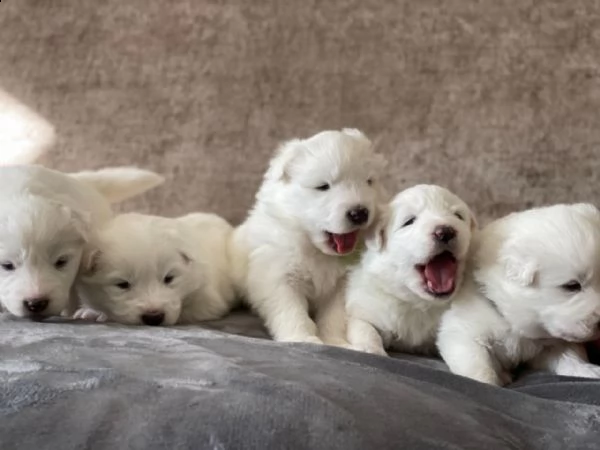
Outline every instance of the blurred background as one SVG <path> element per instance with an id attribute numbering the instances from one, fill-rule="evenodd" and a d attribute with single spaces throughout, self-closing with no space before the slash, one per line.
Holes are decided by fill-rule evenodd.
<path id="1" fill-rule="evenodd" d="M 138 0 L 19 0 L 0 3 L 0 85 L 46 117 L 58 129 L 58 145 L 43 162 L 58 169 L 75 170 L 131 163 L 167 174 L 168 183 L 123 207 L 173 216 L 196 210 L 216 211 L 235 223 L 244 219 L 272 152 L 280 140 L 311 135 L 325 128 L 358 127 L 367 133 L 390 161 L 383 180 L 391 192 L 422 181 L 444 185 L 466 199 L 484 221 L 513 210 L 559 201 L 600 201 L 600 2 L 585 0 L 418 0 L 285 1 L 281 0 L 171 0 L 163 2 Z"/>

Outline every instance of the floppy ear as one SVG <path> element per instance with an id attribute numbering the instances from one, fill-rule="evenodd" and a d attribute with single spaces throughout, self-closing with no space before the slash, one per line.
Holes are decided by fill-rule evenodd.
<path id="1" fill-rule="evenodd" d="M 525 287 L 530 286 L 535 283 L 538 270 L 538 265 L 536 261 L 530 258 L 527 258 L 517 252 L 509 252 L 512 253 L 501 258 L 502 263 L 504 264 L 505 274 L 508 279 L 519 284 L 520 285 Z"/>
<path id="2" fill-rule="evenodd" d="M 367 248 L 378 252 L 382 251 L 385 247 L 387 239 L 387 228 L 389 221 L 390 212 L 388 206 L 378 207 L 377 215 L 372 225 L 367 230 L 365 237 L 365 244 Z"/>
<path id="3" fill-rule="evenodd" d="M 470 226 L 471 232 L 475 231 L 475 230 L 479 229 L 479 225 L 477 220 L 473 212 L 469 209 L 470 222 Z"/>
<path id="4" fill-rule="evenodd" d="M 265 178 L 274 181 L 289 181 L 289 170 L 292 163 L 299 155 L 303 153 L 303 144 L 301 139 L 295 139 L 283 143 L 277 150 L 273 159 L 271 160 L 269 168 L 265 174 Z"/>
<path id="5" fill-rule="evenodd" d="M 99 249 L 85 249 L 82 259 L 81 265 L 81 269 L 84 275 L 92 275 L 98 270 L 99 262 L 100 258 L 102 254 Z"/>
<path id="6" fill-rule="evenodd" d="M 61 209 L 66 216 L 69 217 L 72 223 L 76 230 L 80 235 L 84 242 L 89 242 L 91 235 L 91 214 L 87 212 L 75 210 L 68 207 L 64 205 L 60 205 Z"/>

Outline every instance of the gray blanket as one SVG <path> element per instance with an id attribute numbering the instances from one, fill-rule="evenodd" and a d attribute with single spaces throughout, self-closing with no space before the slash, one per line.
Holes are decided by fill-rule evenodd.
<path id="1" fill-rule="evenodd" d="M 502 390 L 449 374 L 441 361 L 402 355 L 387 358 L 321 346 L 269 342 L 255 318 L 243 313 L 203 327 L 155 328 L 60 322 L 33 323 L 0 315 L 0 449 L 217 449 L 341 449 L 345 450 L 442 448 L 447 449 L 597 449 L 600 444 L 600 383 L 588 380 L 560 378 L 540 373 L 523 374 L 511 387 Z"/>

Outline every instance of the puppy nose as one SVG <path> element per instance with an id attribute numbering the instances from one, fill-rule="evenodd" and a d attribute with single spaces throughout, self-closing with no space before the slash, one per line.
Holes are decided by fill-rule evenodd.
<path id="1" fill-rule="evenodd" d="M 48 306 L 50 302 L 48 298 L 44 297 L 39 297 L 37 298 L 33 298 L 25 299 L 23 302 L 24 307 L 29 311 L 33 313 L 40 313 L 44 311 Z"/>
<path id="2" fill-rule="evenodd" d="M 439 226 L 434 229 L 434 237 L 438 242 L 446 244 L 456 237 L 456 231 L 453 227 L 447 226 Z"/>
<path id="3" fill-rule="evenodd" d="M 164 320 L 165 316 L 164 312 L 156 310 L 150 310 L 141 315 L 141 320 L 145 325 L 154 326 L 158 326 L 162 324 Z"/>
<path id="4" fill-rule="evenodd" d="M 352 224 L 357 225 L 363 225 L 368 221 L 369 217 L 369 210 L 363 206 L 358 206 L 351 209 L 346 214 L 347 218 Z"/>

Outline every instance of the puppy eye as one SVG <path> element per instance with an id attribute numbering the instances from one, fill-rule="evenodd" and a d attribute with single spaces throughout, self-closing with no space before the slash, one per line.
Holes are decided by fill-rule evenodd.
<path id="1" fill-rule="evenodd" d="M 578 292 L 582 290 L 582 286 L 577 280 L 573 280 L 566 283 L 561 286 L 562 289 L 568 292 Z"/>
<path id="2" fill-rule="evenodd" d="M 367 178 L 367 183 L 370 187 L 373 183 L 373 179 L 371 178 L 370 178 L 368 180 Z"/>
<path id="3" fill-rule="evenodd" d="M 115 283 L 115 286 L 119 288 L 119 289 L 126 290 L 130 289 L 131 285 L 128 281 L 123 281 L 125 280 Z"/>
<path id="4" fill-rule="evenodd" d="M 67 256 L 61 256 L 55 261 L 54 266 L 57 270 L 63 269 L 68 263 L 69 261 L 69 257 Z"/>
<path id="5" fill-rule="evenodd" d="M 173 281 L 175 277 L 174 275 L 170 274 L 169 274 L 164 277 L 163 281 L 165 285 L 170 285 Z"/>
<path id="6" fill-rule="evenodd" d="M 325 183 L 321 185 L 320 185 L 315 188 L 316 189 L 320 191 L 326 191 L 330 189 L 330 185 L 326 183 Z"/>
<path id="7" fill-rule="evenodd" d="M 14 271 L 15 269 L 15 267 L 13 263 L 9 262 L 4 262 L 0 264 L 3 270 L 4 269 L 6 271 Z"/>
<path id="8" fill-rule="evenodd" d="M 464 221 L 465 220 L 463 215 L 459 212 L 455 212 L 455 216 L 462 221 Z"/>
<path id="9" fill-rule="evenodd" d="M 402 225 L 402 227 L 406 227 L 411 225 L 416 221 L 416 217 L 414 216 L 410 218 Z"/>

